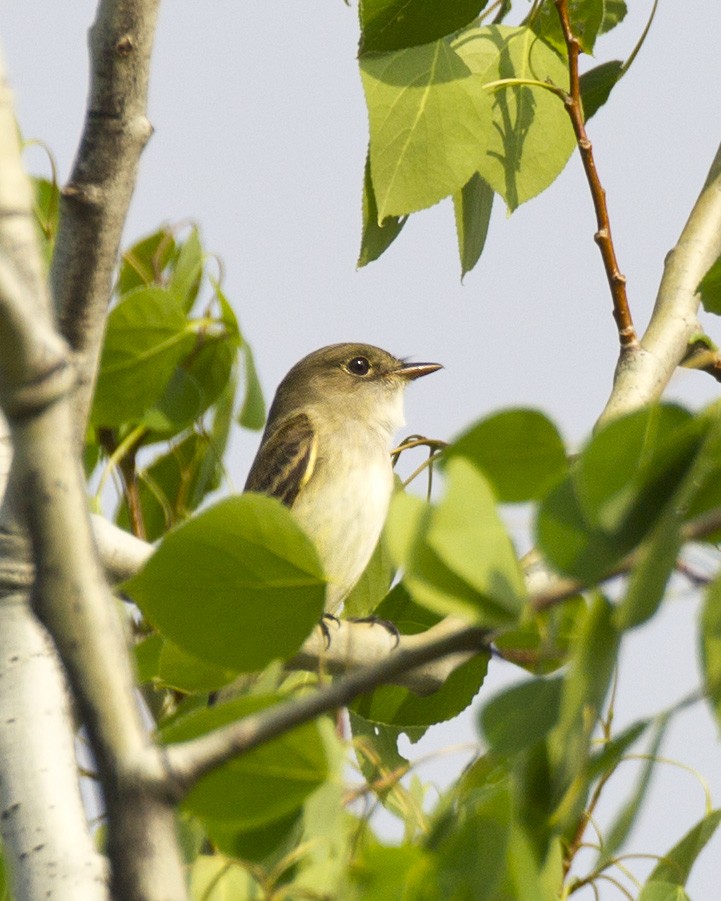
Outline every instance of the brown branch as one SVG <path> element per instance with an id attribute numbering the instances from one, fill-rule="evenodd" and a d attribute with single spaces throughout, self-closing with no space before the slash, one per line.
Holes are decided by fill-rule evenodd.
<path id="1" fill-rule="evenodd" d="M 153 131 L 146 114 L 151 52 L 160 0 L 101 0 L 90 34 L 91 73 L 89 102 L 82 138 L 69 182 L 62 190 L 59 225 L 51 271 L 51 284 L 61 332 L 75 353 L 79 382 L 76 398 L 79 425 L 87 418 L 122 232 L 136 181 L 140 156 Z"/>
<path id="2" fill-rule="evenodd" d="M 578 60 L 581 50 L 580 44 L 571 27 L 567 0 L 554 0 L 567 49 L 569 77 L 569 93 L 565 96 L 564 101 L 576 138 L 584 169 L 589 186 L 596 215 L 597 229 L 594 239 L 600 249 L 613 303 L 613 315 L 617 325 L 622 353 L 638 346 L 638 341 L 631 314 L 626 291 L 626 278 L 620 271 L 613 242 L 605 191 L 601 183 L 596 166 L 591 142 L 585 129 L 583 109 L 581 97 Z"/>
<path id="3" fill-rule="evenodd" d="M 474 626 L 457 624 L 451 629 L 441 633 L 439 638 L 420 640 L 415 648 L 395 651 L 376 664 L 351 673 L 303 698 L 290 700 L 194 739 L 167 746 L 166 753 L 168 779 L 178 797 L 182 797 L 200 778 L 229 760 L 321 715 L 347 705 L 358 696 L 392 680 L 397 676 L 416 667 L 449 654 L 476 653 L 488 647 L 488 631 Z"/>

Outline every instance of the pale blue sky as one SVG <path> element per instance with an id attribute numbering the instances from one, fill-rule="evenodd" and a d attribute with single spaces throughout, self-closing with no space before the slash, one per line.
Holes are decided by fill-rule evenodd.
<path id="1" fill-rule="evenodd" d="M 197 220 L 206 245 L 225 260 L 226 289 L 257 356 L 261 378 L 268 395 L 291 364 L 314 347 L 341 340 L 370 341 L 397 354 L 444 362 L 446 370 L 410 388 L 407 406 L 408 429 L 446 439 L 489 411 L 510 405 L 536 406 L 553 416 L 570 442 L 584 440 L 608 395 L 617 349 L 608 293 L 595 243 L 591 203 L 577 155 L 550 189 L 508 218 L 497 203 L 485 255 L 461 287 L 451 205 L 447 202 L 413 218 L 384 259 L 357 273 L 354 267 L 359 241 L 361 179 L 368 127 L 355 58 L 357 12 L 339 0 L 303 3 L 166 0 L 161 13 L 151 87 L 150 116 L 157 131 L 146 151 L 127 231 L 128 240 L 154 229 L 162 221 Z M 609 103 L 588 126 L 608 200 L 621 270 L 628 276 L 630 302 L 638 327 L 645 326 L 667 251 L 673 245 L 703 180 L 721 134 L 717 36 L 721 14 L 717 0 L 697 0 L 692 4 L 663 2 L 644 50 Z M 24 136 L 42 138 L 52 147 L 65 180 L 76 147 L 84 109 L 87 63 L 85 31 L 94 17 L 94 2 L 22 3 L 0 0 L 2 41 Z M 656 622 L 627 637 L 616 710 L 618 727 L 681 696 L 695 686 L 695 604 L 679 590 Z M 668 766 L 659 766 L 650 804 L 630 845 L 636 851 L 663 851 L 704 813 L 702 790 L 689 774 Z M 678 717 L 662 752 L 695 768 L 711 780 L 716 805 L 721 804 L 721 752 L 712 720 L 699 708 Z M 651 7 L 651 0 L 631 0 L 627 23 L 597 45 L 597 61 L 624 57 L 635 43 Z M 718 837 L 700 862 L 688 888 L 695 899 L 715 897 L 721 875 Z M 705 375 L 679 373 L 670 393 L 697 407 L 716 396 L 716 385 Z M 237 439 L 229 466 L 236 485 L 241 486 L 258 440 L 251 436 Z M 458 729 L 434 729 L 425 747 L 441 747 L 471 735 L 471 714 Z M 496 664 L 484 694 L 517 675 L 511 666 Z M 623 798 L 636 765 L 627 763 L 612 797 Z M 43 157 L 35 150 L 27 159 L 36 169 Z M 601 898 L 620 897 L 606 885 Z"/>

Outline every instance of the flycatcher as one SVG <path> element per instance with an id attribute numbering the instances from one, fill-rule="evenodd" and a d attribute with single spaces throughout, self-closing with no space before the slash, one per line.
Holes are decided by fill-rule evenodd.
<path id="1" fill-rule="evenodd" d="M 387 513 L 394 483 L 390 455 L 394 433 L 404 424 L 403 393 L 408 382 L 442 368 L 440 363 L 408 363 L 379 348 L 367 344 L 343 343 L 320 348 L 297 363 L 280 383 L 270 409 L 267 424 L 244 489 L 276 497 L 291 510 L 304 531 L 315 542 L 328 582 L 325 607 L 328 612 L 336 612 L 363 572 L 377 544 Z"/>

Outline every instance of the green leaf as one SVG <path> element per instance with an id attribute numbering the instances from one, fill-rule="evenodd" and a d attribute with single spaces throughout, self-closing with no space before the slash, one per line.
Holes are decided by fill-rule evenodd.
<path id="1" fill-rule="evenodd" d="M 639 534 L 643 533 L 650 522 L 655 522 L 660 507 L 673 493 L 700 444 L 700 436 L 693 426 L 691 414 L 679 406 L 668 404 L 654 404 L 613 421 L 597 432 L 581 454 L 573 476 L 585 514 L 591 523 L 608 531 L 616 530 L 644 500 L 640 490 L 650 491 L 649 514 L 639 526 Z"/>
<path id="2" fill-rule="evenodd" d="M 470 179 L 477 167 L 478 158 L 488 141 L 486 133 L 492 118 L 491 100 L 456 49 L 444 40 L 391 53 L 364 56 L 360 59 L 361 74 L 370 120 L 370 164 L 380 223 L 390 216 L 400 216 L 432 205 L 460 188 Z"/>
<path id="3" fill-rule="evenodd" d="M 186 810 L 206 820 L 256 827 L 288 815 L 299 808 L 305 800 L 327 777 L 328 765 L 323 741 L 316 723 L 310 722 L 239 756 L 203 777 L 186 797 L 183 805 Z M 282 700 L 276 697 L 245 696 L 217 706 L 194 711 L 161 730 L 162 741 L 167 744 L 187 741 L 267 709 Z"/>
<path id="4" fill-rule="evenodd" d="M 203 251 L 197 226 L 193 226 L 189 236 L 180 247 L 168 281 L 168 289 L 178 300 L 186 314 L 190 311 L 196 299 L 200 285 L 203 267 Z"/>
<path id="5" fill-rule="evenodd" d="M 362 0 L 359 8 L 362 32 L 359 53 L 391 51 L 427 43 L 455 32 L 473 20 L 487 4 L 489 0 L 445 0 L 440 4 L 435 0 Z"/>
<path id="6" fill-rule="evenodd" d="M 504 659 L 536 675 L 545 675 L 555 671 L 567 662 L 569 651 L 574 647 L 581 624 L 587 613 L 587 604 L 581 595 L 577 595 L 539 612 L 529 611 L 516 628 L 506 630 L 494 640 L 494 644 Z"/>
<path id="7" fill-rule="evenodd" d="M 672 884 L 667 882 L 655 881 L 646 883 L 638 897 L 637 901 L 691 901 L 691 900 L 682 886 Z"/>
<path id="8" fill-rule="evenodd" d="M 561 173 L 576 145 L 574 134 L 561 99 L 548 88 L 568 89 L 567 67 L 554 51 L 537 39 L 531 29 L 491 26 L 487 28 L 469 29 L 457 38 L 454 45 L 484 92 L 490 92 L 491 120 L 484 123 L 484 140 L 476 169 L 492 188 L 504 198 L 510 211 L 547 188 Z M 486 85 L 502 79 L 515 79 L 536 82 L 532 85 L 498 86 L 491 91 Z"/>
<path id="9" fill-rule="evenodd" d="M 418 499 L 403 493 L 396 494 L 392 502 L 385 535 L 392 561 L 405 572 L 404 581 L 413 599 L 439 614 L 453 613 L 489 625 L 507 625 L 515 621 L 522 607 L 525 589 L 519 565 L 509 537 L 497 513 L 492 492 L 482 475 L 464 459 L 458 458 L 450 461 L 447 467 L 447 494 L 439 505 L 433 509 Z"/>
<path id="10" fill-rule="evenodd" d="M 543 499 L 539 511 L 537 534 L 539 546 L 550 563 L 565 574 L 592 583 L 605 575 L 656 526 L 663 506 L 670 503 L 689 475 L 705 439 L 708 423 L 702 417 L 693 421 L 687 412 L 671 405 L 659 405 L 640 410 L 612 422 L 596 434 L 580 456 L 568 477 L 564 479 Z M 659 561 L 666 560 L 673 529 L 658 532 L 658 543 L 651 546 Z M 641 604 L 629 623 L 646 608 Z"/>
<path id="11" fill-rule="evenodd" d="M 422 697 L 399 686 L 382 686 L 353 703 L 352 709 L 369 722 L 404 731 L 414 740 L 409 731 L 416 729 L 424 730 L 430 725 L 453 718 L 470 704 L 484 681 L 488 664 L 487 655 L 481 654 L 456 669 L 438 690 L 427 696 Z M 375 611 L 380 619 L 392 622 L 402 634 L 418 634 L 439 622 L 439 616 L 413 601 L 403 583 L 398 583 Z"/>
<path id="12" fill-rule="evenodd" d="M 349 618 L 362 618 L 368 616 L 374 612 L 389 590 L 395 572 L 389 555 L 384 543 L 380 540 L 363 573 L 344 602 L 343 609 L 345 616 Z"/>
<path id="13" fill-rule="evenodd" d="M 219 855 L 200 854 L 194 859 L 190 867 L 190 885 L 191 901 L 230 901 L 234 899 L 245 901 L 260 901 L 268 895 L 260 885 L 244 867 Z"/>
<path id="14" fill-rule="evenodd" d="M 586 54 L 592 54 L 595 42 L 604 21 L 604 0 L 569 0 L 568 9 L 571 29 L 575 37 L 579 40 L 581 48 Z M 532 26 L 538 35 L 565 56 L 566 47 L 557 10 L 553 2 L 543 4 L 532 22 Z"/>
<path id="15" fill-rule="evenodd" d="M 580 78 L 580 87 L 584 116 L 586 123 L 607 101 L 611 92 L 624 73 L 624 65 L 622 61 L 616 60 L 610 60 L 582 74 Z"/>
<path id="16" fill-rule="evenodd" d="M 132 290 L 109 314 L 96 391 L 90 420 L 97 426 L 114 426 L 137 420 L 160 399 L 178 363 L 194 346 L 196 339 L 176 298 L 163 288 L 148 287 Z"/>
<path id="17" fill-rule="evenodd" d="M 381 224 L 378 219 L 378 210 L 370 170 L 370 152 L 365 161 L 362 209 L 362 229 L 361 246 L 356 267 L 361 268 L 379 258 L 392 243 L 400 233 L 408 217 L 389 216 L 385 218 Z"/>
<path id="18" fill-rule="evenodd" d="M 175 242 L 171 231 L 167 227 L 163 227 L 137 242 L 128 250 L 123 253 L 120 268 L 117 293 L 122 297 L 134 289 L 162 283 L 162 274 L 175 253 Z"/>
<path id="19" fill-rule="evenodd" d="M 478 654 L 454 670 L 438 690 L 427 696 L 420 696 L 400 686 L 387 685 L 380 687 L 358 699 L 352 706 L 353 710 L 368 721 L 405 730 L 425 727 L 453 719 L 472 702 L 483 684 L 488 669 L 488 654 Z"/>
<path id="20" fill-rule="evenodd" d="M 646 883 L 664 882 L 680 886 L 685 885 L 691 870 L 698 856 L 715 832 L 721 820 L 721 809 L 711 812 L 696 824 L 671 850 L 667 852 L 656 866 Z"/>
<path id="21" fill-rule="evenodd" d="M 235 671 L 214 666 L 192 655 L 178 647 L 175 643 L 166 639 L 163 643 L 159 658 L 158 679 L 162 685 L 185 693 L 204 693 L 213 691 L 229 683 L 237 675 Z"/>
<path id="22" fill-rule="evenodd" d="M 245 397 L 237 418 L 238 424 L 245 428 L 253 430 L 260 430 L 265 425 L 265 404 L 255 365 L 253 354 L 249 344 L 244 341 L 242 345 L 242 355 L 244 363 L 245 387 Z"/>
<path id="23" fill-rule="evenodd" d="M 458 575 L 514 618 L 520 611 L 525 588 L 519 565 L 512 544 L 496 510 L 494 496 L 485 478 L 464 458 L 450 460 L 446 468 L 447 480 L 446 495 L 433 512 L 427 536 L 428 544 L 451 571 Z"/>
<path id="24" fill-rule="evenodd" d="M 57 233 L 60 192 L 57 183 L 43 178 L 33 177 L 31 181 L 34 194 L 33 214 L 40 245 L 47 266 L 50 265 L 54 248 L 55 237 Z"/>
<path id="25" fill-rule="evenodd" d="M 236 336 L 230 334 L 208 335 L 199 334 L 193 354 L 176 369 L 157 404 L 145 414 L 142 421 L 153 433 L 148 440 L 166 440 L 187 428 L 200 418 L 218 398 L 231 380 L 238 355 L 239 342 Z"/>
<path id="26" fill-rule="evenodd" d="M 257 671 L 276 658 L 286 658 L 295 652 L 322 614 L 325 591 L 322 573 L 315 548 L 296 523 L 289 511 L 274 499 L 258 494 L 246 494 L 222 501 L 170 532 L 142 570 L 126 583 L 125 589 L 156 628 L 186 651 L 214 665 L 240 671 Z"/>
<path id="27" fill-rule="evenodd" d="M 466 803 L 459 806 L 454 819 L 453 828 L 449 829 L 435 848 L 437 854 L 440 890 L 438 898 L 461 898 L 476 901 L 495 901 L 504 896 L 497 891 L 509 864 L 509 849 L 513 819 L 513 808 L 508 782 L 488 787 L 472 795 Z M 435 844 L 431 835 L 429 843 L 433 848 Z"/>
<path id="28" fill-rule="evenodd" d="M 704 681 L 704 691 L 709 700 L 715 715 L 717 723 L 721 724 L 721 576 L 712 582 L 707 589 L 701 613 L 700 632 L 701 655 Z"/>
<path id="29" fill-rule="evenodd" d="M 613 623 L 613 607 L 607 599 L 597 594 L 593 599 L 588 616 L 584 622 L 564 683 L 559 721 L 557 726 L 549 736 L 550 780 L 554 787 L 555 797 L 563 797 L 552 817 L 565 833 L 575 829 L 584 806 L 590 781 L 590 764 L 593 731 L 600 715 L 616 664 L 621 637 Z"/>
<path id="30" fill-rule="evenodd" d="M 214 485 L 215 467 L 218 463 L 216 445 L 205 434 L 193 432 L 182 440 L 172 445 L 166 453 L 155 459 L 149 467 L 139 472 L 138 491 L 141 512 L 147 538 L 150 542 L 157 540 L 171 527 L 185 520 L 200 504 Z M 126 503 L 123 499 L 116 518 L 117 524 L 129 530 L 130 520 Z"/>
<path id="31" fill-rule="evenodd" d="M 492 188 L 478 173 L 474 173 L 464 186 L 453 194 L 456 229 L 461 270 L 461 279 L 474 268 L 482 253 L 487 237 L 494 196 Z"/>
<path id="32" fill-rule="evenodd" d="M 592 778 L 612 772 L 620 762 L 626 752 L 640 737 L 649 727 L 651 720 L 643 720 L 633 724 L 611 739 L 603 743 L 600 750 L 590 756 L 589 775 Z"/>
<path id="33" fill-rule="evenodd" d="M 437 895 L 429 894 L 429 881 L 432 887 L 435 882 L 435 870 L 432 856 L 418 845 L 405 844 L 397 847 L 385 847 L 377 844 L 365 848 L 349 872 L 349 877 L 363 901 L 395 901 L 399 899 L 423 898 L 436 899 Z"/>
<path id="34" fill-rule="evenodd" d="M 370 160 L 379 221 L 425 208 L 462 189 L 476 172 L 504 199 L 511 210 L 549 185 L 562 170 L 576 142 L 561 101 L 543 86 L 517 85 L 488 90 L 485 86 L 500 79 L 521 79 L 567 87 L 567 70 L 555 52 L 538 40 L 529 28 L 483 27 L 471 26 L 457 37 L 399 51 L 365 56 L 359 61 L 370 121 Z"/>
<path id="35" fill-rule="evenodd" d="M 718 258 L 712 265 L 703 277 L 698 285 L 697 290 L 701 297 L 701 302 L 706 312 L 721 315 L 721 258 Z"/>
<path id="36" fill-rule="evenodd" d="M 637 626 L 648 620 L 657 610 L 665 594 L 667 583 L 674 571 L 682 543 L 680 531 L 681 518 L 675 507 L 664 510 L 649 537 L 639 548 L 640 559 L 634 566 L 623 598 L 617 607 L 615 622 L 619 629 L 624 630 Z"/>
<path id="37" fill-rule="evenodd" d="M 647 757 L 635 787 L 628 801 L 624 804 L 606 835 L 597 866 L 600 872 L 615 856 L 617 851 L 622 848 L 635 823 L 640 812 L 650 784 L 660 746 L 671 717 L 665 716 L 660 719 L 655 729 Z"/>
<path id="38" fill-rule="evenodd" d="M 610 31 L 624 20 L 628 11 L 625 0 L 604 0 L 604 14 L 599 33 L 604 34 Z"/>
<path id="39" fill-rule="evenodd" d="M 138 681 L 142 684 L 149 683 L 157 677 L 159 670 L 161 653 L 164 641 L 161 635 L 153 634 L 145 638 L 133 647 Z"/>
<path id="40" fill-rule="evenodd" d="M 492 750 L 499 754 L 514 754 L 543 739 L 557 721 L 560 711 L 563 682 L 561 678 L 531 680 L 521 683 L 494 696 L 481 710 L 480 723 L 483 732 Z"/>
<path id="41" fill-rule="evenodd" d="M 522 502 L 539 498 L 548 484 L 568 470 L 564 444 L 555 426 L 542 413 L 528 409 L 514 409 L 492 415 L 480 421 L 454 440 L 444 453 L 444 460 L 450 460 L 460 456 L 470 461 L 489 479 L 499 501 L 505 503 Z"/>

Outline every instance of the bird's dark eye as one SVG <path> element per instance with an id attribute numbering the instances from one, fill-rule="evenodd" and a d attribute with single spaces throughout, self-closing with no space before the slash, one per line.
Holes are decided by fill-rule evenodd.
<path id="1" fill-rule="evenodd" d="M 367 358 L 359 356 L 350 360 L 347 364 L 347 369 L 352 375 L 365 376 L 370 370 L 371 366 Z"/>

